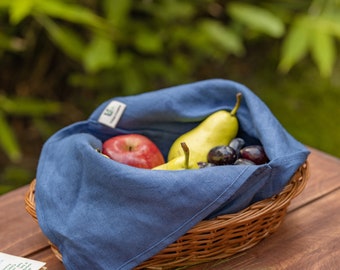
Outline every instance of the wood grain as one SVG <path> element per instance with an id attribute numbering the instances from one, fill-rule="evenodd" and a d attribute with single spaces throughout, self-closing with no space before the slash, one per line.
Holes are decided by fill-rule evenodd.
<path id="1" fill-rule="evenodd" d="M 300 196 L 292 201 L 288 211 L 292 211 L 297 208 L 302 206 L 323 196 L 324 196 L 340 187 L 340 159 L 334 157 L 312 148 L 310 148 L 311 152 L 310 156 L 308 157 L 310 168 L 310 178 L 303 192 L 299 195 Z"/>
<path id="2" fill-rule="evenodd" d="M 1 196 L 0 228 L 1 232 L 1 251 L 11 253 L 15 253 L 28 255 L 36 250 L 46 247 L 46 239 L 37 228 L 37 224 L 28 216 L 25 210 L 23 200 L 27 187 L 25 187 Z M 30 246 L 26 244 L 30 242 Z"/>
<path id="3" fill-rule="evenodd" d="M 264 269 L 321 269 L 338 269 L 340 262 L 340 216 L 339 212 L 340 206 L 340 160 L 315 149 L 311 148 L 311 154 L 309 158 L 310 178 L 304 191 L 292 201 L 287 215 L 282 225 L 277 232 L 249 250 L 224 260 L 216 261 L 187 268 L 191 270 Z M 26 257 L 46 262 L 49 270 L 65 270 L 64 266 L 54 255 L 50 249 L 46 238 L 42 233 L 38 225 L 27 213 L 24 206 L 24 196 L 28 188 L 26 186 L 0 196 L 0 251 L 15 255 Z"/>
<path id="4" fill-rule="evenodd" d="M 0 251 L 10 254 L 35 259 L 46 262 L 49 270 L 63 270 L 65 269 L 61 262 L 57 259 L 51 251 L 46 237 L 42 233 L 38 225 L 27 213 L 24 206 L 24 197 L 27 190 L 28 185 L 1 196 L 0 197 Z"/>
<path id="5" fill-rule="evenodd" d="M 340 207 L 340 189 L 338 189 L 327 196 L 313 202 L 308 207 L 304 207 L 287 215 L 283 224 L 277 233 L 264 240 L 259 244 L 250 250 L 232 257 L 227 260 L 202 265 L 189 268 L 191 270 L 200 270 L 207 269 L 211 270 L 234 269 L 319 269 L 337 269 L 340 265 L 340 215 L 338 214 Z"/>

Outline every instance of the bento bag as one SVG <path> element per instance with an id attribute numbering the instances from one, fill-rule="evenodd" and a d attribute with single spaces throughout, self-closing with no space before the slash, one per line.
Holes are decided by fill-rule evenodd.
<path id="1" fill-rule="evenodd" d="M 308 149 L 289 134 L 274 116 L 265 104 L 248 88 L 236 82 L 220 79 L 211 79 L 148 92 L 132 96 L 114 97 L 100 105 L 87 120 L 77 122 L 58 131 L 47 140 L 43 147 L 37 168 L 36 199 L 36 210 L 40 227 L 51 242 L 57 246 L 62 255 L 64 265 L 68 269 L 131 269 L 156 254 L 183 235 L 196 224 L 205 219 L 212 219 L 221 214 L 234 213 L 247 207 L 252 203 L 272 196 L 280 192 L 295 172 L 306 160 L 309 153 Z M 239 91 L 243 96 L 237 115 L 240 124 L 238 136 L 243 138 L 249 144 L 262 144 L 270 160 L 267 164 L 250 166 L 238 165 L 217 166 L 203 169 L 171 171 L 141 169 L 122 164 L 106 158 L 98 152 L 102 150 L 102 143 L 107 139 L 116 135 L 136 133 L 144 135 L 151 139 L 160 149 L 165 158 L 172 144 L 176 138 L 195 127 L 209 115 L 218 110 L 231 110 L 235 103 L 235 96 Z"/>

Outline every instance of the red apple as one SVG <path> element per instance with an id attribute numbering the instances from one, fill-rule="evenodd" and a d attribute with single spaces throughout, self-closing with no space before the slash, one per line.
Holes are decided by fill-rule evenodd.
<path id="1" fill-rule="evenodd" d="M 136 167 L 141 168 L 151 169 L 164 163 L 164 159 L 162 154 L 159 149 L 150 139 L 145 136 L 138 134 L 128 134 L 124 135 L 119 135 L 111 138 L 107 140 L 103 143 L 102 149 L 102 153 L 106 155 L 113 160 L 125 164 Z"/>

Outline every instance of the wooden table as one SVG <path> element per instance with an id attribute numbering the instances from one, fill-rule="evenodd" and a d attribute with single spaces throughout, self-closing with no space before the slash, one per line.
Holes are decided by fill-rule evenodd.
<path id="1" fill-rule="evenodd" d="M 289 208 L 288 213 L 283 223 L 277 232 L 249 250 L 234 256 L 228 259 L 192 267 L 187 269 L 194 270 L 212 269 L 210 270 L 227 269 L 322 269 L 328 270 L 340 269 L 340 159 L 331 156 L 312 148 L 309 160 L 311 171 L 311 176 L 304 191 L 296 198 L 292 202 Z M 26 186 L 0 196 L 0 251 L 14 255 L 21 256 L 46 262 L 49 270 L 60 270 L 65 269 L 61 262 L 55 257 L 49 248 L 47 241 L 38 226 L 28 214 L 24 206 L 24 196 L 28 188 Z"/>

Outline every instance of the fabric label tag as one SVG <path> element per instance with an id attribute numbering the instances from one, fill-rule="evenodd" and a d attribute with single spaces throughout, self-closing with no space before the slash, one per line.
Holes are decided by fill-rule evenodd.
<path id="1" fill-rule="evenodd" d="M 101 114 L 98 120 L 101 124 L 103 124 L 112 128 L 115 128 L 121 117 L 127 105 L 121 102 L 117 101 L 114 100 L 109 103 Z"/>

